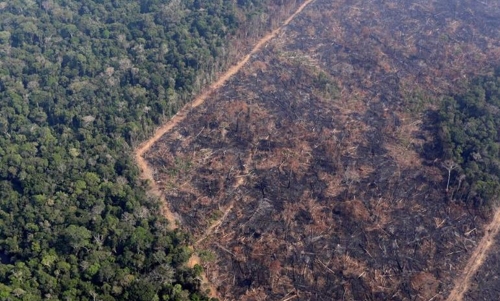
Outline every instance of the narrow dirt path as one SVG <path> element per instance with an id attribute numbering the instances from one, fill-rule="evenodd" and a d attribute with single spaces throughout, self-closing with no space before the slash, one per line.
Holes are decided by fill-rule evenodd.
<path id="1" fill-rule="evenodd" d="M 194 244 L 195 247 L 209 237 L 213 232 L 217 230 L 220 225 L 222 224 L 233 208 L 235 200 L 234 198 L 224 211 L 223 215 L 209 227 L 205 231 L 204 233 Z M 244 169 L 241 175 L 237 176 L 236 182 L 233 186 L 233 189 L 237 189 L 237 188 L 245 183 L 245 178 L 249 176 L 249 168 L 255 152 L 251 151 L 244 163 Z"/>
<path id="2" fill-rule="evenodd" d="M 464 295 L 469 288 L 471 279 L 482 265 L 492 246 L 493 246 L 494 240 L 500 229 L 500 209 L 497 209 L 493 219 L 486 229 L 486 233 L 482 238 L 467 262 L 465 267 L 462 273 L 457 280 L 453 289 L 446 300 L 449 301 L 462 301 Z"/>
<path id="3" fill-rule="evenodd" d="M 141 171 L 141 178 L 150 180 L 150 192 L 162 201 L 162 213 L 170 223 L 170 228 L 175 229 L 179 223 L 178 217 L 172 212 L 164 195 L 154 179 L 153 170 L 144 158 L 144 154 L 164 135 L 186 118 L 190 109 L 197 107 L 204 103 L 211 93 L 221 87 L 245 65 L 255 53 L 259 51 L 262 47 L 272 39 L 299 14 L 310 4 L 315 0 L 307 0 L 288 18 L 287 18 L 281 26 L 264 36 L 254 47 L 251 51 L 236 64 L 231 67 L 224 73 L 211 86 L 198 96 L 190 103 L 186 104 L 175 116 L 156 130 L 154 135 L 142 144 L 135 150 L 134 155 L 136 161 Z M 226 210 L 222 218 L 209 228 L 203 236 L 206 237 L 218 226 L 232 209 L 232 204 Z M 203 286 L 208 287 L 211 292 L 211 297 L 218 297 L 215 289 L 204 275 L 202 281 Z M 190 267 L 200 263 L 200 258 L 194 254 L 186 264 Z M 190 246 L 193 250 L 195 246 Z M 241 184 L 242 180 L 237 182 Z"/>
<path id="4" fill-rule="evenodd" d="M 234 200 L 224 211 L 224 212 L 223 216 L 213 223 L 205 232 L 194 244 L 194 246 L 198 246 L 198 245 L 212 234 L 223 222 L 234 206 Z"/>

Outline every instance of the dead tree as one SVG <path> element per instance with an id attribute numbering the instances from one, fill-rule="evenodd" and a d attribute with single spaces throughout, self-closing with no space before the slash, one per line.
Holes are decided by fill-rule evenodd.
<path id="1" fill-rule="evenodd" d="M 451 171 L 459 166 L 458 165 L 458 164 L 451 160 L 447 160 L 443 162 L 442 165 L 448 172 L 448 177 L 447 181 L 446 192 L 450 191 L 449 190 L 449 187 L 451 175 Z"/>

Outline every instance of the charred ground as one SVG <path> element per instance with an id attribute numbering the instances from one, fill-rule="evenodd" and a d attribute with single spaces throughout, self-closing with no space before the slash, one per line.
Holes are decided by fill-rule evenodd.
<path id="1" fill-rule="evenodd" d="M 500 58 L 500 7 L 492 1 L 437 1 L 417 3 L 413 1 L 337 1 L 317 0 L 276 39 L 250 61 L 246 68 L 220 89 L 203 105 L 192 110 L 187 118 L 158 142 L 146 155 L 171 206 L 180 216 L 184 226 L 196 237 L 202 237 L 211 224 L 219 222 L 208 238 L 199 242 L 198 248 L 215 253 L 215 259 L 204 266 L 223 298 L 238 300 L 279 300 L 294 297 L 298 300 L 438 300 L 446 297 L 455 276 L 482 233 L 488 214 L 449 200 L 445 192 L 446 174 L 439 161 L 440 145 L 435 140 L 434 115 L 435 103 L 442 95 L 460 92 L 468 78 L 488 72 Z"/>

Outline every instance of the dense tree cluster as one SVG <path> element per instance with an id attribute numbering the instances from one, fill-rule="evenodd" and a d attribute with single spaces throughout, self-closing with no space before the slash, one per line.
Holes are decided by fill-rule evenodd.
<path id="1" fill-rule="evenodd" d="M 182 268 L 189 255 L 184 233 L 168 231 L 166 220 L 160 216 L 157 201 L 146 197 L 144 186 L 138 179 L 138 171 L 130 155 L 131 149 L 151 132 L 158 123 L 172 115 L 198 90 L 228 63 L 227 40 L 251 22 L 257 22 L 267 6 L 264 0 L 239 1 L 223 0 L 121 0 L 15 0 L 0 3 L 0 300 L 208 300 L 199 291 L 198 270 Z"/>
<path id="2" fill-rule="evenodd" d="M 476 206 L 491 205 L 494 198 L 499 196 L 500 190 L 500 138 L 499 134 L 500 124 L 500 69 L 494 75 L 482 77 L 472 82 L 466 93 L 461 95 L 445 98 L 439 113 L 440 121 L 439 135 L 443 148 L 443 155 L 446 162 L 445 167 L 451 171 L 452 179 L 449 194 L 453 194 L 454 198 Z"/>

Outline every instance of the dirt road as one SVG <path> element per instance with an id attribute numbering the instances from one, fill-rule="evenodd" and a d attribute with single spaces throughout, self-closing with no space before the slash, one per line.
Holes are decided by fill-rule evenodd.
<path id="1" fill-rule="evenodd" d="M 469 288 L 471 279 L 482 265 L 486 258 L 494 242 L 494 239 L 500 230 L 500 209 L 498 209 L 495 214 L 491 222 L 486 229 L 486 233 L 479 243 L 467 262 L 462 274 L 457 280 L 453 289 L 447 299 L 447 301 L 462 301 L 464 295 Z"/>
<path id="2" fill-rule="evenodd" d="M 163 205 L 162 212 L 170 223 L 170 228 L 174 229 L 178 226 L 179 221 L 175 214 L 170 209 L 167 201 L 160 188 L 155 181 L 153 175 L 153 170 L 147 163 L 143 156 L 160 138 L 185 119 L 190 109 L 197 107 L 204 103 L 211 93 L 221 87 L 249 61 L 253 54 L 257 52 L 267 43 L 273 38 L 314 0 L 306 0 L 281 26 L 261 38 L 251 51 L 236 64 L 231 67 L 224 73 L 208 88 L 191 102 L 184 106 L 176 115 L 163 125 L 157 129 L 154 135 L 142 144 L 135 150 L 134 155 L 137 163 L 141 171 L 141 177 L 150 181 L 150 192 L 160 198 Z M 188 266 L 192 267 L 200 262 L 199 258 L 195 255 L 188 261 Z M 212 297 L 217 297 L 215 288 L 210 285 L 208 281 L 204 278 L 203 280 L 204 284 L 209 287 L 212 293 Z M 213 226 L 208 229 L 204 237 L 208 236 L 218 223 L 216 222 Z"/>

